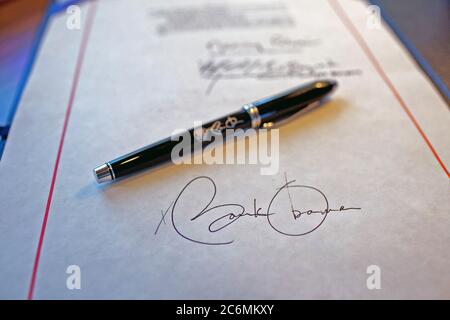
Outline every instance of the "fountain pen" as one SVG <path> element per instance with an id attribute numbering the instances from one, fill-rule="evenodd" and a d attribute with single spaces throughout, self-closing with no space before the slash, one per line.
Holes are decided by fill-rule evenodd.
<path id="1" fill-rule="evenodd" d="M 337 86 L 337 82 L 330 80 L 322 80 L 308 83 L 266 98 L 261 99 L 252 103 L 246 104 L 238 111 L 207 123 L 202 126 L 204 128 L 214 129 L 215 133 L 224 135 L 226 129 L 249 129 L 270 128 L 282 121 L 287 119 L 312 106 L 317 104 L 331 93 L 332 93 Z M 93 170 L 95 179 L 99 183 L 110 181 L 127 176 L 142 170 L 155 167 L 171 161 L 171 156 L 172 150 L 178 142 L 169 137 L 105 163 L 97 167 Z M 190 136 L 193 144 L 196 137 L 196 127 L 187 131 Z M 202 142 L 202 148 L 211 142 L 206 140 Z"/>

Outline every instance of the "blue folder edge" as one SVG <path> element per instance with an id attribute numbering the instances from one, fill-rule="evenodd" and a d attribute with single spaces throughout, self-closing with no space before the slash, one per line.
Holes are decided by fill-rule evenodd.
<path id="1" fill-rule="evenodd" d="M 63 10 L 67 7 L 80 1 L 78 0 L 71 0 L 63 3 L 51 2 L 47 8 L 44 16 L 37 30 L 30 52 L 29 57 L 16 90 L 9 114 L 8 121 L 10 125 L 2 127 L 0 127 L 0 160 L 3 153 L 8 133 L 23 92 L 32 69 L 32 68 L 49 20 L 51 16 Z M 446 99 L 450 101 L 450 91 L 442 80 L 416 48 L 400 30 L 396 23 L 384 9 L 379 0 L 369 0 L 370 3 L 379 7 L 383 19 L 390 27 L 399 39 L 407 49 L 422 69 L 429 77 L 433 82 L 437 88 Z"/>
<path id="2" fill-rule="evenodd" d="M 22 95 L 33 67 L 40 45 L 50 18 L 54 14 L 59 12 L 69 6 L 80 1 L 78 0 L 73 0 L 60 3 L 53 1 L 50 2 L 46 9 L 43 17 L 37 29 L 28 55 L 28 59 L 22 72 L 21 77 L 15 90 L 13 99 L 9 109 L 6 126 L 0 126 L 0 159 L 1 159 L 10 127 L 13 121 L 15 113 L 19 104 Z"/>

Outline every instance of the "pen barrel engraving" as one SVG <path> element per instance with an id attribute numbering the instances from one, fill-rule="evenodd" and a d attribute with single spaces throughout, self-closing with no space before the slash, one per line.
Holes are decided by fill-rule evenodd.
<path id="1" fill-rule="evenodd" d="M 148 168 L 155 168 L 168 162 L 171 162 L 171 155 L 173 148 L 180 142 L 169 137 L 142 148 L 108 162 L 116 179 Z M 190 129 L 185 132 L 190 136 L 191 146 L 191 150 L 195 151 L 195 143 L 202 142 L 202 149 L 213 141 L 212 136 L 219 134 L 224 136 L 227 129 L 246 129 L 251 128 L 251 120 L 249 115 L 243 108 L 237 112 L 215 120 L 206 123 L 200 127 Z M 180 153 L 181 157 L 187 156 Z"/>

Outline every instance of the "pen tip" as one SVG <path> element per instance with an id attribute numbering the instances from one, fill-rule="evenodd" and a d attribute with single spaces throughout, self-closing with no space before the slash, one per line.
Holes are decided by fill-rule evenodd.
<path id="1" fill-rule="evenodd" d="M 331 92 L 333 92 L 337 89 L 338 85 L 338 82 L 334 80 L 329 80 L 329 83 L 331 87 Z"/>
<path id="2" fill-rule="evenodd" d="M 327 94 L 330 93 L 334 92 L 338 85 L 337 81 L 333 80 L 322 80 L 314 83 L 314 87 L 317 89 L 321 89 L 321 91 L 327 93 Z"/>
<path id="3" fill-rule="evenodd" d="M 336 88 L 338 85 L 337 81 L 333 80 L 328 80 L 329 84 L 334 88 Z"/>
<path id="4" fill-rule="evenodd" d="M 333 89 L 337 87 L 338 84 L 337 81 L 333 80 L 321 80 L 323 81 L 319 81 L 316 83 L 316 87 L 321 88 L 329 87 L 333 88 Z"/>

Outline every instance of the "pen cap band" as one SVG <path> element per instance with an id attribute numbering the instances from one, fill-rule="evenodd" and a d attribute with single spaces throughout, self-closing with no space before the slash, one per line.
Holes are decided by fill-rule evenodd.
<path id="1" fill-rule="evenodd" d="M 261 119 L 258 108 L 256 107 L 251 103 L 244 105 L 243 108 L 249 115 L 251 120 L 251 125 L 253 129 L 259 128 L 261 124 Z"/>
<path id="2" fill-rule="evenodd" d="M 262 124 L 267 123 L 275 123 L 285 119 L 293 115 L 307 107 L 312 103 L 320 100 L 333 91 L 336 86 L 336 82 L 332 81 L 315 81 L 283 92 L 276 95 L 265 98 L 252 103 L 251 105 L 258 109 Z"/>

